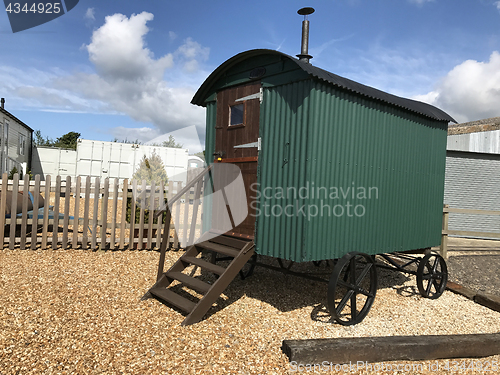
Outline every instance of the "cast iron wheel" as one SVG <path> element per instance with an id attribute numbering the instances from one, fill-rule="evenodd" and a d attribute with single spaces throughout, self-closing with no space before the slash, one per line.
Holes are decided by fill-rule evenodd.
<path id="1" fill-rule="evenodd" d="M 239 272 L 241 280 L 243 280 L 252 275 L 256 266 L 257 257 L 257 253 L 255 253 L 247 262 L 244 266 Z"/>
<path id="2" fill-rule="evenodd" d="M 440 297 L 445 290 L 448 278 L 447 266 L 445 260 L 440 255 L 431 253 L 424 256 L 420 262 L 417 272 L 417 286 L 420 293 L 424 298 L 436 299 Z"/>
<path id="3" fill-rule="evenodd" d="M 377 288 L 377 270 L 373 258 L 366 254 L 357 252 L 352 252 L 343 256 L 336 264 L 334 268 L 329 282 L 328 291 L 328 307 L 333 318 L 340 324 L 345 326 L 360 323 L 368 313 L 375 299 Z"/>

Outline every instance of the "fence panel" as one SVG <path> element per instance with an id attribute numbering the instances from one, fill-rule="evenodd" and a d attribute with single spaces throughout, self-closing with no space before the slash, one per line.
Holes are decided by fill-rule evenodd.
<path id="1" fill-rule="evenodd" d="M 167 201 L 184 188 L 182 183 L 174 181 L 153 183 L 149 187 L 145 181 L 131 181 L 114 179 L 111 183 L 107 177 L 103 182 L 98 178 L 92 179 L 88 177 L 66 178 L 46 176 L 43 182 L 38 174 L 32 182 L 26 174 L 22 180 L 16 173 L 10 181 L 6 173 L 2 176 L 0 196 L 0 211 L 5 213 L 12 208 L 11 215 L 0 215 L 0 223 L 4 228 L 0 233 L 0 247 L 17 248 L 45 249 L 70 248 L 93 249 L 156 249 L 160 248 L 163 237 L 165 215 L 153 218 Z M 167 246 L 178 248 L 194 241 L 195 235 L 201 227 L 201 203 L 203 179 L 185 193 L 172 207 L 172 219 L 169 229 Z"/>

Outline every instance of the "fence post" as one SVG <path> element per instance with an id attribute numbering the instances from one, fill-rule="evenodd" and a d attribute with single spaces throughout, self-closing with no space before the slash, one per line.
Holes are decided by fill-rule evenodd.
<path id="1" fill-rule="evenodd" d="M 440 252 L 442 257 L 446 260 L 448 259 L 447 251 L 448 233 L 447 235 L 448 228 L 449 212 L 445 209 L 449 209 L 449 205 L 445 204 L 443 206 L 444 210 L 443 210 L 442 231 L 441 241 Z"/>
<path id="2" fill-rule="evenodd" d="M 2 178 L 2 186 L 0 194 L 1 195 L 0 204 L 0 229 L 0 243 L 0 249 L 4 249 L 4 234 L 5 222 L 6 202 L 8 186 L 8 177 L 7 173 L 3 173 Z M 11 219 L 11 226 L 12 224 L 12 217 Z"/>

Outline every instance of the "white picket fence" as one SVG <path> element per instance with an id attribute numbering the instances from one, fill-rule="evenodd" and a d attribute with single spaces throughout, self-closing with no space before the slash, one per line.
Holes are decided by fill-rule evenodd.
<path id="1" fill-rule="evenodd" d="M 146 181 L 109 179 L 78 177 L 74 179 L 66 177 L 63 181 L 59 175 L 54 179 L 46 175 L 42 182 L 37 174 L 32 181 L 27 174 L 21 181 L 17 173 L 11 181 L 5 172 L 2 177 L 0 190 L 0 212 L 6 213 L 6 208 L 11 207 L 15 210 L 19 205 L 19 212 L 14 212 L 10 215 L 0 215 L 0 226 L 5 229 L 0 231 L 0 247 L 28 249 L 66 248 L 97 249 L 154 249 L 160 247 L 164 227 L 161 218 L 153 219 L 154 213 L 164 206 L 164 202 L 178 193 L 183 187 L 182 182 L 172 181 L 165 183 L 147 185 Z M 177 249 L 182 247 L 201 230 L 201 201 L 203 180 L 185 193 L 173 206 L 170 230 L 169 246 Z M 42 205 L 40 197 L 44 200 Z"/>

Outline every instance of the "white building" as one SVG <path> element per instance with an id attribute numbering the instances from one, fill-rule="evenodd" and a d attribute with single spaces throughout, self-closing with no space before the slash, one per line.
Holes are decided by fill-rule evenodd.
<path id="1" fill-rule="evenodd" d="M 33 154 L 33 174 L 48 175 L 55 176 L 60 175 L 63 179 L 67 176 L 87 176 L 105 178 L 131 179 L 133 175 L 137 170 L 144 155 L 149 158 L 154 153 L 160 156 L 163 162 L 169 181 L 186 181 L 188 162 L 188 149 L 173 148 L 125 143 L 99 141 L 79 139 L 76 150 L 71 150 L 46 147 L 35 147 Z"/>
<path id="2" fill-rule="evenodd" d="M 15 166 L 19 173 L 23 174 L 31 170 L 31 161 L 32 139 L 33 129 L 20 120 L 5 109 L 5 99 L 1 97 L 0 106 L 0 169 L 2 174 L 6 172 L 9 173 Z"/>

